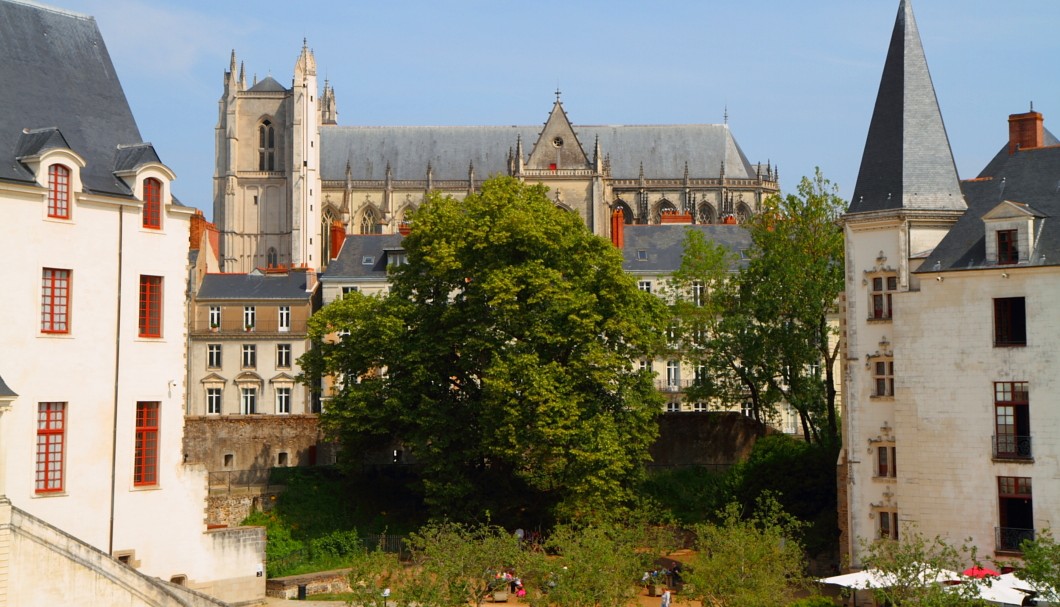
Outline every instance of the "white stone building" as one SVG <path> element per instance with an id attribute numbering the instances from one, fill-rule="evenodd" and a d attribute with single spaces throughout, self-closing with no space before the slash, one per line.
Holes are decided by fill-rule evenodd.
<path id="1" fill-rule="evenodd" d="M 970 537 L 982 560 L 1019 555 L 1019 542 L 1060 523 L 1060 483 L 1055 479 L 1060 445 L 1060 414 L 1052 404 L 1060 395 L 1055 344 L 1060 337 L 1056 306 L 1060 298 L 1060 234 L 1051 217 L 1060 211 L 1056 188 L 1060 167 L 1060 148 L 1036 111 L 1009 117 L 1010 139 L 977 178 L 959 182 L 910 4 L 902 0 L 892 36 L 853 200 L 844 221 L 847 241 L 845 315 L 843 450 L 839 470 L 841 549 L 858 568 L 864 543 L 880 536 L 896 538 L 911 529 L 958 544 Z"/>
<path id="2" fill-rule="evenodd" d="M 101 587 L 116 581 L 106 565 L 85 576 L 93 560 L 108 555 L 140 572 L 233 601 L 264 596 L 262 531 L 207 531 L 203 514 L 206 490 L 204 470 L 183 465 L 182 447 L 185 382 L 187 241 L 191 211 L 171 196 L 172 172 L 142 140 L 93 18 L 20 2 L 0 1 L 0 77 L 0 201 L 6 211 L 0 238 L 9 252 L 3 273 L 7 322 L 0 326 L 0 371 L 5 412 L 0 417 L 0 500 L 7 502 L 0 524 L 0 605 L 40 605 L 56 592 L 85 593 L 71 604 L 108 604 L 113 588 L 93 600 L 95 585 L 79 589 L 45 581 L 99 579 Z"/>

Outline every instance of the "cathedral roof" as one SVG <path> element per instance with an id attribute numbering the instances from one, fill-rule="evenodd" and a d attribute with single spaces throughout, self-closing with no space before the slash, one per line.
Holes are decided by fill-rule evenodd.
<path id="1" fill-rule="evenodd" d="M 265 78 L 257 82 L 246 91 L 248 92 L 286 92 L 288 89 L 281 84 L 271 76 L 266 76 Z"/>
<path id="2" fill-rule="evenodd" d="M 21 155 L 32 155 L 57 144 L 55 133 L 88 163 L 81 173 L 83 185 L 87 191 L 127 196 L 131 193 L 127 186 L 113 175 L 118 145 L 140 143 L 141 137 L 95 20 L 91 17 L 33 4 L 0 0 L 0 83 L 0 109 L 0 180 L 34 182 L 33 173 L 16 158 Z M 28 141 L 22 138 L 25 129 L 49 131 L 43 140 Z M 25 146 L 37 148 L 30 154 Z"/>
<path id="3" fill-rule="evenodd" d="M 306 290 L 307 271 L 291 271 L 283 273 L 266 273 L 254 272 L 246 274 L 206 274 L 196 296 L 200 300 L 308 300 L 312 294 Z"/>
<path id="4" fill-rule="evenodd" d="M 913 13 L 910 0 L 902 0 L 897 15 L 863 154 L 859 173 L 849 209 L 849 213 L 907 208 L 938 210 L 960 210 L 964 208 L 956 169 Z"/>
<path id="5" fill-rule="evenodd" d="M 623 229 L 623 267 L 628 273 L 671 274 L 680 268 L 684 241 L 687 232 L 691 230 L 701 232 L 707 240 L 724 246 L 743 260 L 743 254 L 752 244 L 750 234 L 745 227 L 735 224 L 666 224 L 656 225 L 626 225 Z"/>
<path id="6" fill-rule="evenodd" d="M 387 251 L 396 251 L 402 249 L 403 234 L 388 234 L 366 235 L 357 234 L 346 236 L 338 256 L 330 262 L 325 272 L 320 275 L 321 282 L 340 281 L 344 279 L 355 279 L 374 278 L 385 280 L 387 276 Z"/>
<path id="7" fill-rule="evenodd" d="M 525 143 L 536 142 L 543 129 L 539 126 L 431 126 L 367 127 L 327 125 L 321 128 L 321 174 L 324 180 L 344 180 L 347 161 L 351 165 L 352 179 L 383 180 L 388 162 L 392 169 L 394 179 L 424 179 L 430 162 L 435 180 L 467 180 L 469 163 L 473 164 L 476 175 L 486 177 L 496 174 L 507 174 L 509 151 L 514 150 L 519 137 Z M 723 162 L 726 177 L 754 179 L 756 174 L 726 125 L 695 124 L 691 125 L 629 125 L 573 126 L 578 139 L 587 146 L 598 137 L 602 152 L 610 156 L 613 178 L 637 179 L 642 165 L 646 178 L 678 178 L 683 176 L 686 161 L 691 178 L 715 178 L 720 175 Z"/>

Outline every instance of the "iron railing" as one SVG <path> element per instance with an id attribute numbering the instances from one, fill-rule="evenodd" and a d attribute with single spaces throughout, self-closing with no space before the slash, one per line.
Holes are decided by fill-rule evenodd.
<path id="1" fill-rule="evenodd" d="M 1034 529 L 1029 529 L 1006 527 L 995 527 L 995 541 L 997 551 L 1004 552 L 1022 553 L 1021 545 L 1024 540 L 1034 541 L 1035 537 L 1035 533 Z"/>
<path id="2" fill-rule="evenodd" d="M 1031 436 L 1025 436 L 1010 434 L 992 436 L 992 454 L 994 458 L 1003 459 L 1032 459 L 1032 447 Z"/>
<path id="3" fill-rule="evenodd" d="M 221 493 L 253 487 L 258 488 L 263 488 L 267 491 L 282 486 L 270 481 L 271 468 L 257 469 L 213 471 L 208 473 L 209 490 L 213 493 Z"/>

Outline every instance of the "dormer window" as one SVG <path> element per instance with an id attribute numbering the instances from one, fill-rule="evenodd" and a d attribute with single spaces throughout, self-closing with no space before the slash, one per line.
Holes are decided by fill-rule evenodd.
<path id="1" fill-rule="evenodd" d="M 275 134 L 273 126 L 269 120 L 264 120 L 259 127 L 259 171 L 275 171 Z"/>
<path id="2" fill-rule="evenodd" d="M 154 178 L 149 178 L 144 180 L 143 189 L 143 227 L 151 229 L 160 229 L 161 225 L 161 196 L 162 186 L 160 181 Z"/>
<path id="3" fill-rule="evenodd" d="M 69 201 L 70 193 L 70 171 L 67 167 L 60 164 L 52 164 L 49 168 L 48 216 L 52 218 L 69 219 L 70 215 Z"/>
<path id="4" fill-rule="evenodd" d="M 996 230 L 997 246 L 997 261 L 998 265 L 1015 264 L 1019 263 L 1018 243 L 1018 230 L 1014 229 L 1009 229 L 1005 230 Z"/>

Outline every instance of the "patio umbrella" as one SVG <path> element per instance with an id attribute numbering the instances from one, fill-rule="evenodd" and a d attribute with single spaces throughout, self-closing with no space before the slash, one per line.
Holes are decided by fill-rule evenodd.
<path id="1" fill-rule="evenodd" d="M 820 583 L 836 585 L 848 588 L 857 589 L 886 588 L 889 584 L 881 573 L 873 569 L 868 569 L 847 574 L 819 579 Z"/>
<path id="2" fill-rule="evenodd" d="M 993 576 L 995 577 L 1000 575 L 1000 573 L 994 570 L 976 565 L 963 570 L 962 574 L 966 576 L 981 579 L 988 576 Z"/>

